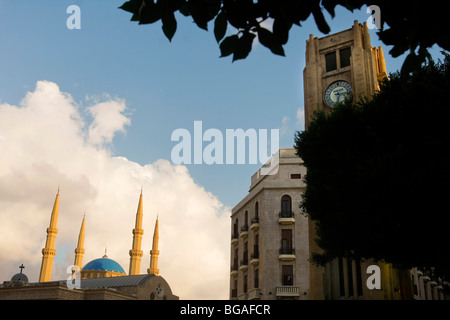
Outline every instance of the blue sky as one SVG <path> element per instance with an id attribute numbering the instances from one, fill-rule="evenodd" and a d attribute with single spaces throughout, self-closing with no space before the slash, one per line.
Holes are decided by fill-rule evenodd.
<path id="1" fill-rule="evenodd" d="M 305 43 L 309 33 L 322 37 L 311 16 L 300 29 L 294 26 L 285 49 L 286 57 L 275 56 L 259 44 L 255 44 L 250 56 L 245 60 L 232 63 L 231 57 L 219 58 L 220 52 L 212 32 L 200 30 L 189 17 L 178 16 L 178 29 L 171 43 L 163 36 L 160 22 L 150 25 L 140 25 L 130 21 L 130 14 L 118 8 L 125 0 L 93 1 L 61 0 L 21 1 L 1 0 L 0 5 L 0 101 L 17 105 L 27 92 L 33 89 L 37 80 L 48 80 L 58 84 L 62 91 L 70 93 L 81 106 L 89 104 L 85 97 L 98 97 L 105 94 L 125 100 L 131 121 L 124 134 L 118 134 L 113 141 L 113 152 L 143 165 L 161 158 L 168 159 L 175 143 L 170 140 L 171 133 L 178 128 L 185 128 L 193 132 L 193 120 L 203 120 L 203 128 L 232 129 L 243 128 L 266 129 L 283 128 L 279 147 L 292 147 L 294 131 L 303 128 L 296 118 L 298 108 L 303 108 L 302 72 L 304 65 Z M 229 206 L 234 206 L 247 192 L 251 175 L 258 169 L 259 165 L 188 165 L 193 178 Z M 363 9 L 352 12 L 338 7 L 336 19 L 326 16 L 333 32 L 351 28 L 354 19 L 364 22 L 369 16 Z M 81 30 L 69 30 L 66 26 L 67 15 L 66 8 L 73 3 L 81 7 Z M 393 59 L 388 54 L 389 48 L 385 48 L 388 72 L 397 70 L 405 57 Z M 373 46 L 381 45 L 374 30 L 370 32 Z"/>

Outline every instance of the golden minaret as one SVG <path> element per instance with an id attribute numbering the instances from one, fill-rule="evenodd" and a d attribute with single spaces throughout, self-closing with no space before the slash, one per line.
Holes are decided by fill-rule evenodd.
<path id="1" fill-rule="evenodd" d="M 43 255 L 40 273 L 39 282 L 48 282 L 51 278 L 52 268 L 54 257 L 56 253 L 55 245 L 56 235 L 58 233 L 57 224 L 59 205 L 59 186 L 58 191 L 56 197 L 51 215 L 50 225 L 47 229 L 47 235 L 45 247 L 41 250 Z"/>
<path id="2" fill-rule="evenodd" d="M 152 274 L 157 275 L 159 274 L 158 263 L 159 249 L 158 251 L 159 233 L 158 216 L 157 218 L 154 232 L 152 249 L 150 252 L 151 256 L 150 261 L 150 267 L 151 268 L 147 269 L 148 274 Z"/>
<path id="3" fill-rule="evenodd" d="M 81 226 L 79 235 L 78 240 L 77 248 L 75 250 L 75 256 L 74 265 L 78 266 L 81 271 L 82 267 L 82 264 L 83 256 L 85 252 L 84 246 L 85 230 L 85 215 L 84 215 Z"/>
<path id="4" fill-rule="evenodd" d="M 141 191 L 136 217 L 135 227 L 132 232 L 133 234 L 133 241 L 132 248 L 129 252 L 130 256 L 130 260 L 129 275 L 136 275 L 140 274 L 140 267 L 141 259 L 143 252 L 141 249 L 141 242 L 144 231 L 142 228 L 143 212 L 143 201 L 142 188 Z"/>

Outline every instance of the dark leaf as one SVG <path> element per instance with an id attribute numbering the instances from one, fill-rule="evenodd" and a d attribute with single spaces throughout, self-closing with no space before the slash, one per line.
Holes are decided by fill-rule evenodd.
<path id="1" fill-rule="evenodd" d="M 162 19 L 162 27 L 163 31 L 167 38 L 171 41 L 176 31 L 177 27 L 177 22 L 176 20 L 173 12 L 168 12 Z"/>
<path id="2" fill-rule="evenodd" d="M 237 35 L 233 35 L 227 37 L 222 41 L 220 45 L 221 55 L 220 57 L 225 57 L 231 55 L 234 51 L 238 40 L 238 36 Z"/>
<path id="3" fill-rule="evenodd" d="M 274 54 L 285 56 L 284 51 L 282 46 L 275 37 L 273 33 L 266 29 L 260 27 L 257 29 L 258 33 L 258 38 L 260 43 L 271 50 Z"/>
<path id="4" fill-rule="evenodd" d="M 227 27 L 227 22 L 226 15 L 224 11 L 221 11 L 217 16 L 215 20 L 214 29 L 214 34 L 217 42 L 219 42 L 222 40 L 226 33 Z"/>
<path id="5" fill-rule="evenodd" d="M 250 52 L 252 47 L 252 43 L 256 35 L 247 31 L 243 33 L 243 34 L 236 42 L 236 44 L 233 57 L 233 62 L 237 60 L 244 59 L 248 56 Z"/>
<path id="6" fill-rule="evenodd" d="M 123 4 L 119 8 L 123 10 L 134 14 L 138 13 L 140 8 L 143 1 L 144 0 L 132 0 L 128 1 Z"/>
<path id="7" fill-rule="evenodd" d="M 188 2 L 186 1 L 182 1 L 182 2 L 179 9 L 180 13 L 184 15 L 185 16 L 190 16 L 190 12 L 188 6 Z"/>
<path id="8" fill-rule="evenodd" d="M 318 5 L 317 7 L 314 8 L 312 12 L 317 26 L 320 31 L 325 34 L 327 34 L 330 32 L 330 28 L 326 22 L 321 9 Z"/>
<path id="9" fill-rule="evenodd" d="M 161 19 L 161 14 L 156 4 L 151 1 L 143 1 L 141 7 L 139 11 L 139 24 L 150 24 L 155 22 Z"/>
<path id="10" fill-rule="evenodd" d="M 275 19 L 273 26 L 273 31 L 274 35 L 280 44 L 284 45 L 288 42 L 289 32 L 293 24 L 292 22 L 288 21 L 285 19 Z"/>

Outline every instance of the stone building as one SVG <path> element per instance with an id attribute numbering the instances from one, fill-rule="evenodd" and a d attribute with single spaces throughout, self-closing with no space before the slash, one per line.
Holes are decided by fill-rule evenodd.
<path id="1" fill-rule="evenodd" d="M 308 222 L 306 217 L 301 213 L 299 206 L 305 185 L 302 180 L 305 170 L 301 165 L 301 160 L 295 153 L 295 149 L 280 149 L 278 171 L 275 175 L 262 175 L 259 169 L 251 178 L 251 183 L 248 195 L 233 208 L 231 219 L 232 226 L 231 245 L 230 299 L 309 299 L 309 265 Z"/>

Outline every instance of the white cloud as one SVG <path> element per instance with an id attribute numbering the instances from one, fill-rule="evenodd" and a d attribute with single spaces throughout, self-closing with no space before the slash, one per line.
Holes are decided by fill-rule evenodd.
<path id="1" fill-rule="evenodd" d="M 125 126 L 131 124 L 131 120 L 121 113 L 125 111 L 126 106 L 124 100 L 111 101 L 102 102 L 90 107 L 88 110 L 94 118 L 94 119 L 89 128 L 89 142 L 93 144 L 97 144 L 111 143 L 115 133 L 120 132 L 125 133 Z"/>
<path id="2" fill-rule="evenodd" d="M 143 166 L 119 156 L 113 156 L 105 144 L 111 143 L 116 132 L 125 132 L 125 127 L 131 123 L 129 118 L 125 115 L 126 105 L 123 100 L 113 99 L 96 103 L 88 109 L 93 117 L 92 123 L 88 123 L 80 116 L 80 107 L 76 105 L 70 95 L 63 93 L 54 82 L 39 81 L 34 91 L 27 94 L 19 107 L 0 103 L 0 220 L 0 281 L 8 280 L 19 271 L 18 267 L 22 262 L 30 281 L 38 281 L 41 259 L 48 225 L 57 187 L 61 185 L 56 254 L 52 279 L 67 279 L 66 268 L 73 263 L 76 243 L 83 215 L 86 210 L 86 230 L 84 264 L 103 255 L 106 246 L 109 257 L 120 263 L 127 273 L 129 266 L 129 254 L 140 190 L 143 185 L 144 207 L 143 235 L 141 273 L 145 273 L 149 265 L 154 225 L 158 213 L 160 222 L 159 263 L 160 274 L 168 281 L 176 295 L 183 299 L 224 299 L 228 298 L 229 274 L 229 221 L 230 211 L 216 197 L 194 182 L 185 166 L 177 166 L 164 159 Z"/>

